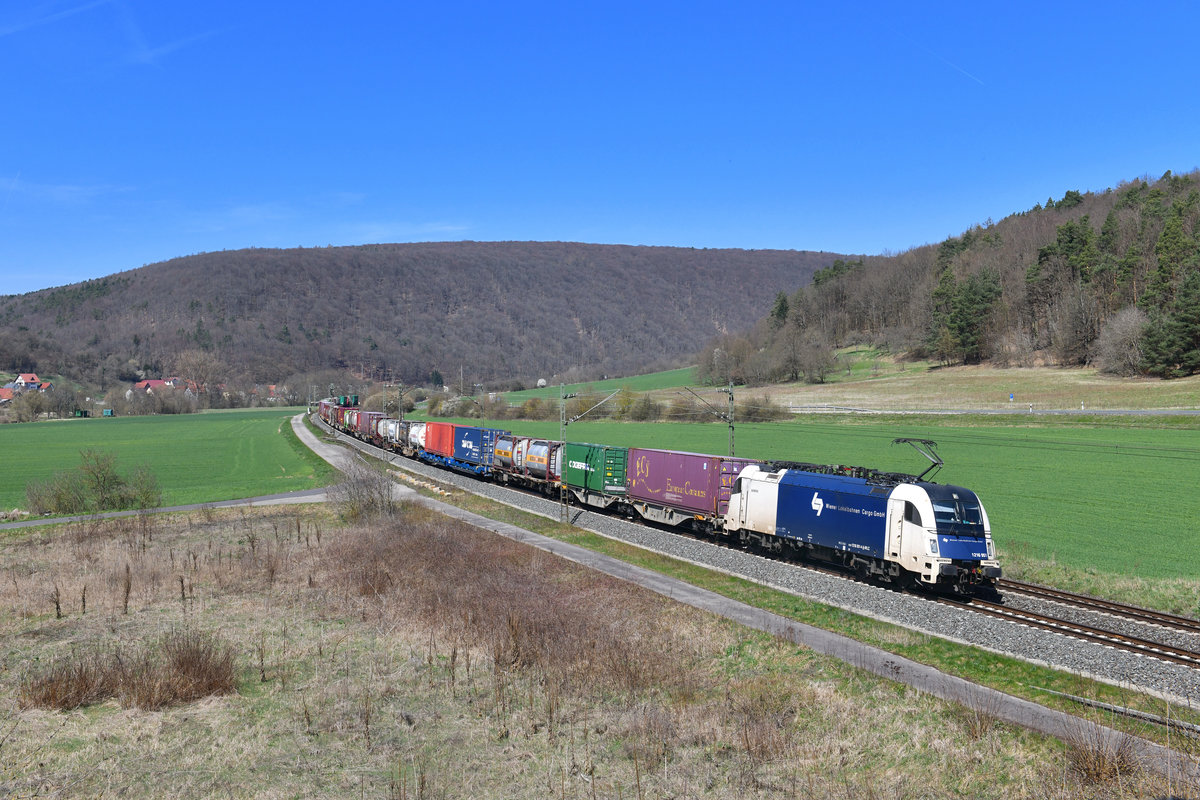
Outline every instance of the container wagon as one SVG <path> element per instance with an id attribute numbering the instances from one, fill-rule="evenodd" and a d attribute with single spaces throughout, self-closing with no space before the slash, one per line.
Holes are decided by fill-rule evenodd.
<path id="1" fill-rule="evenodd" d="M 582 504 L 603 509 L 624 501 L 627 495 L 626 481 L 627 477 L 628 448 L 599 444 L 568 442 L 563 444 L 563 465 L 562 478 L 574 498 Z"/>
<path id="2" fill-rule="evenodd" d="M 748 459 L 655 449 L 629 448 L 627 463 L 627 503 L 640 517 L 669 525 L 690 524 L 695 530 L 707 532 L 719 527 L 726 512 L 734 482 L 743 468 L 760 462 Z"/>

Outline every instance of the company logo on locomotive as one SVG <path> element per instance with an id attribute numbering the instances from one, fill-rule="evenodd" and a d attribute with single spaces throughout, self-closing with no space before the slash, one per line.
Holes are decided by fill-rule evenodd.
<path id="1" fill-rule="evenodd" d="M 814 492 L 811 504 L 812 509 L 816 511 L 816 516 L 820 516 L 824 507 L 824 502 L 822 498 L 820 498 L 818 492 Z"/>

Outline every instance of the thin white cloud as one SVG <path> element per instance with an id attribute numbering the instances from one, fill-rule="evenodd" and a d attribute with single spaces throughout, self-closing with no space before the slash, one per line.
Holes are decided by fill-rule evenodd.
<path id="1" fill-rule="evenodd" d="M 981 79 L 955 63 L 947 59 L 929 47 L 909 37 L 902 37 L 912 48 L 920 50 L 930 57 L 982 86 L 986 86 L 985 82 Z"/>
<path id="2" fill-rule="evenodd" d="M 0 37 L 12 35 L 26 30 L 44 25 L 51 24 L 97 7 L 109 4 L 112 0 L 96 0 L 92 2 L 57 11 L 49 11 L 57 4 L 51 3 L 36 6 L 29 10 L 30 16 L 23 20 L 5 25 L 0 23 Z"/>
<path id="3" fill-rule="evenodd" d="M 176 40 L 167 44 L 152 47 L 148 44 L 137 18 L 129 4 L 121 0 L 110 0 L 115 3 L 120 21 L 131 49 L 126 56 L 131 63 L 151 65 L 156 63 L 163 57 L 214 35 L 216 31 L 209 31 Z"/>
<path id="4" fill-rule="evenodd" d="M 108 184 L 43 184 L 20 181 L 20 172 L 10 183 L 9 193 L 30 201 L 51 203 L 55 205 L 76 206 L 114 195 L 133 191 L 134 187 Z"/>
<path id="5" fill-rule="evenodd" d="M 154 64 L 163 57 L 195 43 L 207 39 L 214 35 L 216 31 L 208 31 L 154 48 L 135 50 L 130 55 L 130 60 L 136 63 L 147 64 Z"/>
<path id="6" fill-rule="evenodd" d="M 931 51 L 929 51 L 931 55 L 941 61 L 942 63 L 974 81 L 982 86 L 985 85 L 984 81 L 966 70 L 954 63 Z"/>

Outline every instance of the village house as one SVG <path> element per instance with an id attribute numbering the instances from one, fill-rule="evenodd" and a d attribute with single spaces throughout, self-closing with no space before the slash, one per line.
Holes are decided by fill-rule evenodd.
<path id="1" fill-rule="evenodd" d="M 4 385 L 0 391 L 6 392 L 0 396 L 0 402 L 11 401 L 16 395 L 26 391 L 38 391 L 45 392 L 53 388 L 53 384 L 49 382 L 42 382 L 35 373 L 25 373 L 19 375 L 16 379 Z"/>

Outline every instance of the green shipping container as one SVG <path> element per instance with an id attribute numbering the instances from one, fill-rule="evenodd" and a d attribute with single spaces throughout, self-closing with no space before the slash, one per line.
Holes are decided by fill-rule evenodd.
<path id="1" fill-rule="evenodd" d="M 564 446 L 565 462 L 563 473 L 564 479 L 569 487 L 609 495 L 624 495 L 626 490 L 626 468 L 628 448 L 596 444 L 567 442 Z"/>

